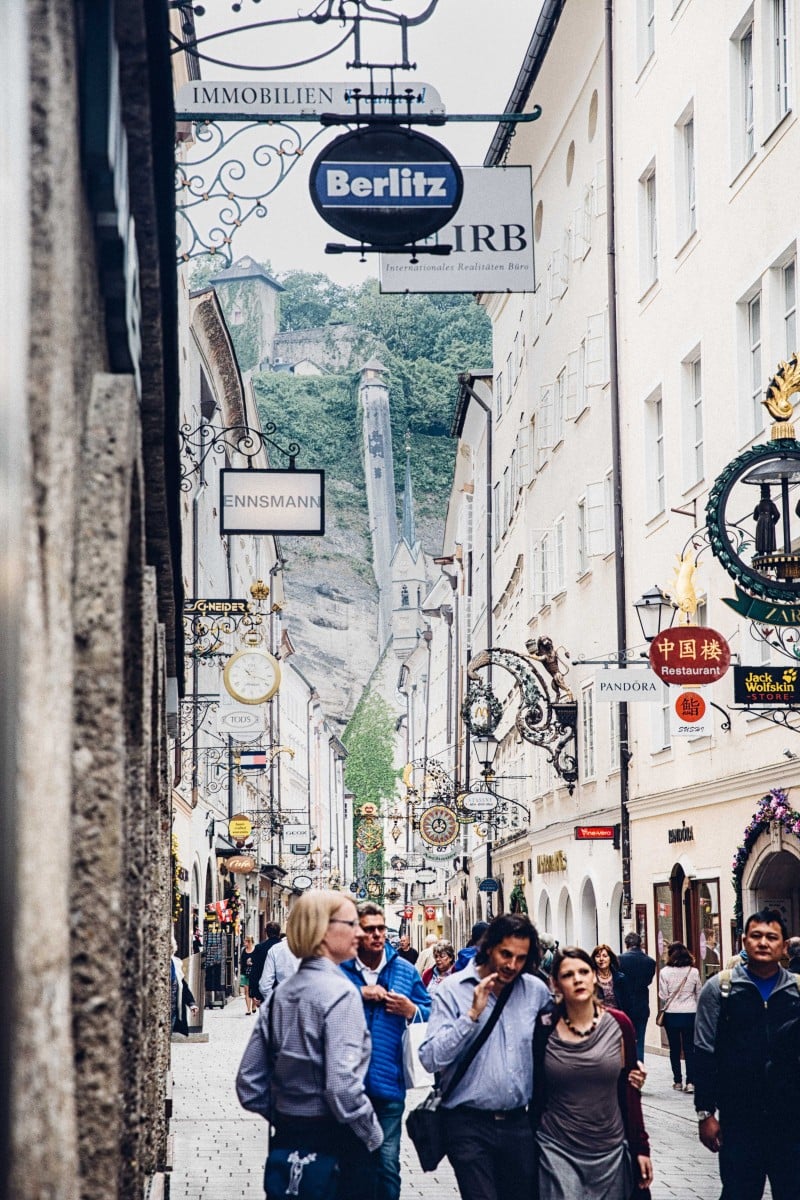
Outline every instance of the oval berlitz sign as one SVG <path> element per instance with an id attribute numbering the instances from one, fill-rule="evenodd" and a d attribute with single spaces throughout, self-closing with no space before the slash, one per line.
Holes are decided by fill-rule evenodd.
<path id="1" fill-rule="evenodd" d="M 309 185 L 312 200 L 321 217 L 336 230 L 361 242 L 379 247 L 405 246 L 430 236 L 449 222 L 458 209 L 463 194 L 463 176 L 456 160 L 446 148 L 428 136 L 405 128 L 369 128 L 346 133 L 333 141 L 318 156 L 311 169 Z"/>

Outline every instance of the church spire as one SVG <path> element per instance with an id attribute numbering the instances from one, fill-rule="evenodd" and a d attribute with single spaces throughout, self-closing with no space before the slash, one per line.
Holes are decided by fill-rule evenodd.
<path id="1" fill-rule="evenodd" d="M 416 536 L 413 495 L 410 464 L 411 442 L 410 430 L 407 430 L 405 440 L 406 460 L 402 522 L 402 538 L 412 552 L 416 542 Z"/>

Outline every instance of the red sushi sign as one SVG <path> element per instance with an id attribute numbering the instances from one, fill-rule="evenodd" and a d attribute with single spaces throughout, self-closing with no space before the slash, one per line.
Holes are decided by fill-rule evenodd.
<path id="1" fill-rule="evenodd" d="M 698 685 L 711 683 L 723 677 L 729 669 L 731 655 L 729 646 L 725 638 L 715 630 L 705 627 L 686 626 L 668 630 L 657 636 L 650 645 L 649 657 L 652 670 L 666 683 L 672 685 Z"/>

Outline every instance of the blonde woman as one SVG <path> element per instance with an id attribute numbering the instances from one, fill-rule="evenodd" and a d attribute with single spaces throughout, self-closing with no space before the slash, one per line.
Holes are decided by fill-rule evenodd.
<path id="1" fill-rule="evenodd" d="M 336 1156 L 339 1166 L 339 1200 L 357 1196 L 372 1200 L 378 1149 L 384 1136 L 363 1086 L 372 1050 L 359 994 L 338 966 L 357 954 L 359 925 L 355 904 L 338 892 L 309 891 L 295 903 L 286 925 L 289 948 L 301 961 L 298 971 L 280 984 L 261 1007 L 237 1075 L 236 1089 L 242 1107 L 261 1114 L 275 1127 L 270 1147 Z"/>

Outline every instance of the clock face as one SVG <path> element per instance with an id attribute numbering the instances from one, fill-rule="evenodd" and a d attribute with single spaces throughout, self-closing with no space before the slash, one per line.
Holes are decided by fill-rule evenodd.
<path id="1" fill-rule="evenodd" d="M 280 666 L 277 660 L 266 651 L 254 648 L 244 648 L 233 655 L 226 664 L 223 676 L 223 682 L 228 692 L 242 704 L 260 704 L 270 699 L 278 689 L 281 677 Z"/>

